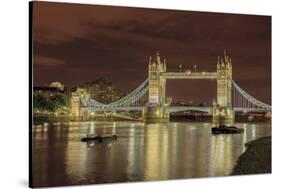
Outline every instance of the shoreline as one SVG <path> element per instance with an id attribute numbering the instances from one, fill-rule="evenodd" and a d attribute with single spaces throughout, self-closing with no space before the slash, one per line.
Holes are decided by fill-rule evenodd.
<path id="1" fill-rule="evenodd" d="M 247 148 L 245 152 L 239 156 L 237 162 L 230 175 L 237 175 L 258 174 L 264 174 L 271 173 L 272 171 L 272 165 L 271 160 L 272 162 L 271 153 L 272 155 L 271 135 L 266 137 L 259 138 L 257 139 L 249 142 L 245 144 L 246 148 Z"/>
<path id="2" fill-rule="evenodd" d="M 93 117 L 87 118 L 89 119 L 83 118 L 76 118 L 70 115 L 66 114 L 61 114 L 57 115 L 53 114 L 34 114 L 33 117 L 33 121 L 35 124 L 39 124 L 47 122 L 53 123 L 60 122 L 80 122 L 103 121 L 101 122 L 108 121 L 112 122 L 125 121 L 129 121 L 142 122 L 139 120 L 130 120 L 116 117 L 108 116 L 100 117 L 102 116 Z M 197 117 L 197 119 L 188 118 L 176 117 L 171 117 L 169 121 L 170 122 L 197 122 L 202 122 L 211 123 L 213 119 L 206 117 Z M 250 121 L 246 119 L 237 119 L 236 118 L 235 123 L 242 123 L 240 122 L 246 123 L 244 122 L 251 123 L 259 123 L 263 122 L 268 123 L 266 122 L 271 122 L 271 120 L 263 119 L 262 120 L 258 119 L 253 121 Z"/>

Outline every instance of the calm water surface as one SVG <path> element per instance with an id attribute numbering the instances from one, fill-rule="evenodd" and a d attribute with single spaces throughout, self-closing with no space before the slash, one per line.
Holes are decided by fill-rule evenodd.
<path id="1" fill-rule="evenodd" d="M 245 128 L 244 134 L 228 135 L 212 135 L 210 131 L 211 123 L 182 123 L 146 124 L 139 122 L 72 122 L 67 124 L 55 125 L 33 126 L 33 180 L 34 186 L 46 186 L 119 182 L 159 180 L 186 178 L 220 176 L 229 175 L 238 158 L 245 150 L 244 144 L 249 141 L 261 137 L 271 135 L 271 123 L 239 123 L 235 125 Z M 84 143 L 79 140 L 87 134 L 85 133 L 108 134 L 116 134 L 119 138 L 115 141 L 108 141 L 101 143 Z"/>

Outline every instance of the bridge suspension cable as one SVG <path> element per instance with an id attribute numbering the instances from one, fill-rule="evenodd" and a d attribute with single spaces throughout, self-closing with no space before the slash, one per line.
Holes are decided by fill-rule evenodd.
<path id="1" fill-rule="evenodd" d="M 122 98 L 116 101 L 109 104 L 104 104 L 95 100 L 96 99 L 88 98 L 81 98 L 82 103 L 84 107 L 108 108 L 109 108 L 125 106 L 132 106 L 130 105 L 137 106 L 143 106 L 147 99 L 146 100 L 146 96 L 148 89 L 148 80 L 146 79 L 145 81 L 130 93 Z M 233 80 L 232 81 L 233 89 L 232 93 L 233 105 L 234 108 L 249 108 L 271 110 L 271 105 L 269 105 L 258 100 L 245 91 Z"/>
<path id="2" fill-rule="evenodd" d="M 271 105 L 269 105 L 258 100 L 249 94 L 245 91 L 233 80 L 232 79 L 233 90 L 232 94 L 233 98 L 233 107 L 248 108 L 258 108 L 271 110 Z"/>
<path id="3" fill-rule="evenodd" d="M 134 103 L 139 100 L 142 96 L 146 94 L 148 90 L 148 80 L 146 79 L 143 83 L 130 93 L 124 97 L 116 101 L 109 104 L 104 104 L 99 102 L 94 99 L 90 98 L 87 98 L 81 99 L 83 105 L 86 106 L 98 107 L 103 108 L 116 107 L 128 104 L 130 104 Z"/>

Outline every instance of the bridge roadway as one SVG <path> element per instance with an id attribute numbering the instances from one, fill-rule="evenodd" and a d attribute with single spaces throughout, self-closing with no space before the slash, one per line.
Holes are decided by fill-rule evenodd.
<path id="1" fill-rule="evenodd" d="M 83 107 L 79 109 L 83 111 L 91 110 L 89 111 L 141 111 L 145 108 L 143 107 L 103 107 L 105 108 L 99 107 Z M 212 110 L 212 107 L 195 107 L 183 106 L 179 106 L 177 107 L 166 107 L 166 110 L 171 113 L 175 112 L 184 111 L 197 111 L 206 112 L 211 114 Z M 271 112 L 271 109 L 252 108 L 234 108 L 234 111 L 237 112 Z"/>

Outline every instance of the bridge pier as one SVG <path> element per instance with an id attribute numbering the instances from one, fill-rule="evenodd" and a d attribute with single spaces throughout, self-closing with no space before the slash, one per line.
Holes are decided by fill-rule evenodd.
<path id="1" fill-rule="evenodd" d="M 166 111 L 165 107 L 150 107 L 148 106 L 144 108 L 143 113 L 143 117 L 145 122 L 165 122 L 169 121 L 169 112 Z"/>
<path id="2" fill-rule="evenodd" d="M 233 109 L 230 107 L 225 107 L 213 106 L 212 115 L 212 123 L 217 126 L 218 125 L 225 125 L 229 126 L 233 124 L 234 122 L 235 117 L 235 113 Z"/>

